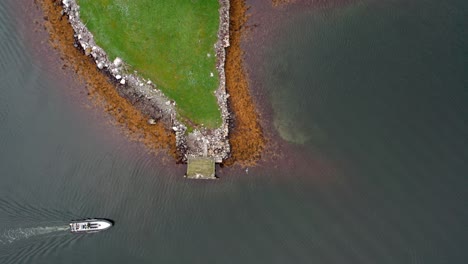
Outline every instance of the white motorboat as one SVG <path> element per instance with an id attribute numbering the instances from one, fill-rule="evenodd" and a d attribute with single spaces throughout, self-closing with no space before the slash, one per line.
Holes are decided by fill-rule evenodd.
<path id="1" fill-rule="evenodd" d="M 70 231 L 73 233 L 93 233 L 101 231 L 108 229 L 113 226 L 113 222 L 111 220 L 105 219 L 96 219 L 92 218 L 94 219 L 73 220 L 70 223 Z"/>

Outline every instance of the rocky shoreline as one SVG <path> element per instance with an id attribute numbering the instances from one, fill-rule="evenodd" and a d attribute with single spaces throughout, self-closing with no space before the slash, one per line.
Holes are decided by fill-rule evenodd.
<path id="1" fill-rule="evenodd" d="M 222 125 L 215 129 L 195 129 L 192 133 L 187 133 L 187 127 L 177 119 L 176 103 L 165 96 L 152 81 L 139 76 L 136 71 L 132 72 L 122 59 L 118 58 L 111 61 L 104 50 L 96 44 L 92 34 L 80 19 L 79 6 L 75 0 L 61 0 L 63 10 L 62 14 L 67 16 L 68 20 L 74 31 L 75 47 L 81 49 L 85 55 L 93 58 L 97 68 L 113 82 L 119 94 L 126 99 L 136 108 L 148 117 L 148 124 L 154 124 L 162 122 L 173 130 L 176 136 L 176 148 L 179 161 L 184 162 L 190 157 L 207 157 L 212 158 L 219 163 L 229 157 L 230 147 L 228 138 L 229 130 L 230 116 L 227 105 L 227 100 L 229 96 L 226 92 L 225 61 L 226 54 L 225 50 L 229 45 L 229 0 L 219 0 L 220 6 L 219 12 L 220 22 L 218 33 L 218 40 L 215 45 L 216 65 L 219 77 L 219 85 L 215 93 L 222 117 Z"/>

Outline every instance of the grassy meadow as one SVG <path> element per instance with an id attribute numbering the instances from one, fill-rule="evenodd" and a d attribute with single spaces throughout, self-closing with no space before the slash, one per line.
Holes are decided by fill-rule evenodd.
<path id="1" fill-rule="evenodd" d="M 221 125 L 221 116 L 214 93 L 219 82 L 215 65 L 215 56 L 214 45 L 217 40 L 217 32 L 219 27 L 218 0 L 78 0 L 81 18 L 93 34 L 98 45 L 102 47 L 108 54 L 110 58 L 120 57 L 143 76 L 150 79 L 170 98 L 176 101 L 181 119 L 186 122 L 211 128 Z M 214 76 L 210 76 L 211 71 Z"/>

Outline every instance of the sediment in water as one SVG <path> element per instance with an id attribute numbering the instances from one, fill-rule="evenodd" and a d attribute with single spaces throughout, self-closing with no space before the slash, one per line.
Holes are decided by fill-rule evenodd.
<path id="1" fill-rule="evenodd" d="M 272 5 L 276 7 L 277 6 L 285 5 L 290 4 L 296 1 L 294 0 L 272 0 Z"/>

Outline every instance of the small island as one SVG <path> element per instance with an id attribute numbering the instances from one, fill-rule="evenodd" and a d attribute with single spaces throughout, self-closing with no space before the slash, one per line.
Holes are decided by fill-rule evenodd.
<path id="1" fill-rule="evenodd" d="M 138 71 L 138 75 L 152 81 L 155 87 L 176 102 L 180 121 L 194 128 L 202 126 L 209 128 L 215 128 L 220 126 L 222 122 L 218 104 L 213 92 L 218 88 L 220 77 L 216 67 L 216 59 L 224 60 L 224 56 L 214 51 L 223 52 L 213 48 L 218 40 L 218 32 L 220 28 L 219 10 L 222 6 L 223 16 L 228 16 L 229 1 L 198 1 L 150 0 L 128 1 L 78 0 L 79 8 L 79 17 L 93 35 L 95 43 L 105 51 L 107 55 L 112 61 L 116 58 L 122 58 L 127 66 L 127 72 Z M 70 6 L 66 11 L 69 17 L 77 9 L 72 7 L 72 1 L 65 2 Z M 220 38 L 229 38 L 221 33 Z M 222 43 L 221 49 L 229 43 Z"/>
<path id="2" fill-rule="evenodd" d="M 246 7 L 243 1 L 216 0 L 206 1 L 177 1 L 169 0 L 153 1 L 55 0 L 44 0 L 43 6 L 49 22 L 48 26 L 54 45 L 69 54 L 69 48 L 64 46 L 63 40 L 69 38 L 67 25 L 62 22 L 64 17 L 72 29 L 75 48 L 88 58 L 98 72 L 112 84 L 120 97 L 124 98 L 138 113 L 138 122 L 127 122 L 128 114 L 121 114 L 125 109 L 120 101 L 113 106 L 111 112 L 118 112 L 119 120 L 138 128 L 130 128 L 131 131 L 140 130 L 147 136 L 150 126 L 167 128 L 174 136 L 174 141 L 167 137 L 174 145 L 174 155 L 179 162 L 189 163 L 187 178 L 215 178 L 214 163 L 234 164 L 238 161 L 245 166 L 254 163 L 259 157 L 264 145 L 264 141 L 256 112 L 248 88 L 242 65 L 242 52 L 240 48 L 240 30 L 245 20 Z M 76 69 L 79 75 L 89 76 L 85 81 L 95 87 L 89 75 L 95 75 L 87 69 Z M 104 95 L 115 101 L 115 96 L 108 96 L 112 92 L 107 89 Z M 61 17 L 52 18 L 59 10 Z M 81 63 L 72 63 L 79 68 Z"/>

